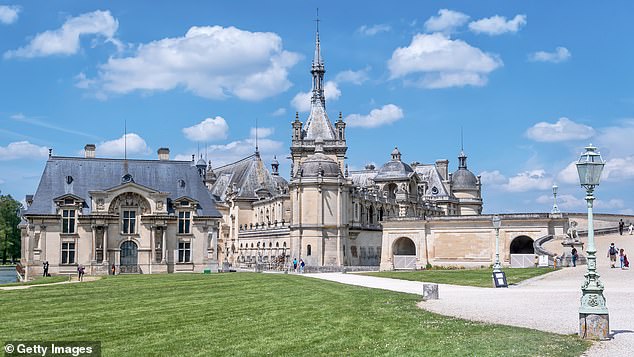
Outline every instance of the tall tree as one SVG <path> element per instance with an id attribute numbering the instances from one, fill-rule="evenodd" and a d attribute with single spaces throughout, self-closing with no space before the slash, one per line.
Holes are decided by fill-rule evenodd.
<path id="1" fill-rule="evenodd" d="M 21 238 L 18 226 L 21 220 L 19 215 L 22 208 L 22 204 L 11 197 L 11 195 L 0 195 L 0 254 L 2 257 L 2 263 L 6 264 L 7 260 L 15 261 L 20 258 L 21 246 Z"/>

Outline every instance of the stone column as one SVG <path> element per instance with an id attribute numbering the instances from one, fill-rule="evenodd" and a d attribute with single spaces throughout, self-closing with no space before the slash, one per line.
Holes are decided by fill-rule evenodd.
<path id="1" fill-rule="evenodd" d="M 152 225 L 151 224 L 150 231 L 150 242 L 149 263 L 149 273 L 152 274 L 152 267 L 155 260 L 155 248 L 156 230 L 156 226 Z"/>
<path id="2" fill-rule="evenodd" d="M 47 251 L 46 253 L 47 226 L 45 225 L 40 225 L 40 259 L 41 261 L 45 261 L 47 260 L 46 255 Z"/>
<path id="3" fill-rule="evenodd" d="M 91 225 L 92 237 L 92 243 L 90 256 L 91 260 L 91 266 L 95 261 L 96 263 L 96 234 L 97 226 L 95 225 Z"/>
<path id="4" fill-rule="evenodd" d="M 109 263 L 108 262 L 107 257 L 108 237 L 108 225 L 106 224 L 104 228 L 103 239 L 103 248 L 102 246 L 103 251 L 103 255 L 102 259 L 103 259 L 102 263 L 105 264 Z"/>
<path id="5" fill-rule="evenodd" d="M 162 259 L 161 263 L 164 264 L 167 262 L 166 255 L 167 250 L 166 247 L 166 235 L 165 228 L 164 226 L 161 230 L 162 248 Z"/>

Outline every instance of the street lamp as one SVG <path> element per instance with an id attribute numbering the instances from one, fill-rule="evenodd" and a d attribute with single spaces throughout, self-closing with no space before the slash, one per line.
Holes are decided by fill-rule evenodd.
<path id="1" fill-rule="evenodd" d="M 556 201 L 558 186 L 555 184 L 554 183 L 552 187 L 554 203 L 553 206 L 551 213 L 552 214 L 559 214 L 560 212 L 560 211 L 557 205 L 557 199 Z"/>
<path id="2" fill-rule="evenodd" d="M 501 272 L 501 266 L 499 256 L 499 231 L 501 224 L 501 220 L 499 216 L 498 215 L 494 215 L 492 219 L 492 223 L 496 233 L 496 248 L 495 261 L 493 267 L 493 273 L 500 272 Z"/>
<path id="3" fill-rule="evenodd" d="M 580 327 L 579 334 L 582 338 L 591 339 L 607 339 L 609 332 L 609 317 L 605 298 L 603 294 L 604 287 L 596 271 L 596 249 L 594 239 L 593 214 L 592 210 L 594 198 L 593 195 L 594 188 L 599 185 L 601 174 L 605 163 L 596 148 L 591 144 L 585 148 L 585 152 L 580 157 L 576 164 L 581 186 L 586 189 L 586 196 L 588 216 L 588 237 L 587 260 L 587 272 L 585 275 L 585 280 L 581 287 L 582 292 L 581 303 L 579 310 L 579 317 Z"/>

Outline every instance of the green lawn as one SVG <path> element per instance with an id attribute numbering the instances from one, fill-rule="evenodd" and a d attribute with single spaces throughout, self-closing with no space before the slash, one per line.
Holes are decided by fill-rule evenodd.
<path id="1" fill-rule="evenodd" d="M 388 278 L 434 283 L 482 287 L 493 287 L 492 274 L 492 269 L 458 269 L 456 270 L 432 270 L 410 271 L 392 271 L 378 272 L 358 273 L 360 274 Z M 507 284 L 516 284 L 524 280 L 555 271 L 551 268 L 519 268 L 509 269 L 511 268 L 502 270 L 506 273 Z"/>
<path id="2" fill-rule="evenodd" d="M 3 322 L 0 326 L 0 340 L 101 340 L 105 356 L 148 355 L 163 356 L 188 355 L 211 356 L 314 356 L 318 355 L 399 356 L 579 356 L 590 344 L 574 336 L 557 335 L 527 329 L 478 323 L 433 314 L 415 307 L 421 296 L 344 285 L 295 275 L 243 273 L 208 274 L 190 274 L 109 276 L 97 281 L 14 291 L 0 291 L 0 307 Z"/>

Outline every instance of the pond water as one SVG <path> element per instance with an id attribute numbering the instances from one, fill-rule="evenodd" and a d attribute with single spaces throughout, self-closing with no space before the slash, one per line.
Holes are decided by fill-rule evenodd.
<path id="1" fill-rule="evenodd" d="M 12 283 L 17 281 L 16 271 L 14 266 L 9 266 L 11 267 L 0 267 L 0 284 Z"/>

